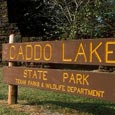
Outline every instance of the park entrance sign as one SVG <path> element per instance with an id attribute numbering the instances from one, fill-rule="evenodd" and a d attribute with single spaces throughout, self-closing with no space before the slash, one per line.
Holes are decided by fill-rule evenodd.
<path id="1" fill-rule="evenodd" d="M 84 65 L 82 66 L 87 65 L 91 66 L 94 65 L 115 66 L 115 40 L 113 39 L 89 39 L 85 40 L 63 41 L 50 41 L 19 43 L 3 44 L 3 50 L 2 57 L 3 55 L 3 60 L 13 62 L 31 62 L 49 64 L 49 63 L 54 64 L 60 64 L 64 65 L 64 67 L 69 64 L 72 65 L 77 65 L 75 64 Z M 107 72 L 76 70 L 72 70 L 71 65 L 69 70 L 64 68 L 62 69 L 39 68 L 17 67 L 13 66 L 11 67 L 3 67 L 3 70 L 4 82 L 8 84 L 19 85 L 28 87 L 32 87 L 47 90 L 49 90 L 61 92 L 88 97 L 106 100 L 113 102 L 115 102 L 115 90 L 114 86 L 115 82 L 115 73 L 113 72 Z"/>
<path id="2" fill-rule="evenodd" d="M 109 73 L 103 73 L 91 72 L 72 70 L 64 70 L 46 69 L 34 68 L 16 67 L 4 67 L 3 71 L 4 75 L 4 81 L 9 84 L 19 85 L 24 86 L 37 88 L 41 89 L 50 90 L 61 92 L 63 92 L 71 94 L 83 96 L 96 98 L 103 99 L 111 101 L 115 101 L 115 91 L 114 86 L 115 78 L 115 74 Z"/>
<path id="3" fill-rule="evenodd" d="M 3 47 L 3 60 L 14 61 L 34 62 L 55 63 L 72 64 L 98 65 L 104 65 L 115 66 L 115 40 L 113 39 L 108 39 L 86 40 L 82 39 L 84 40 L 70 41 L 52 41 L 29 43 L 31 42 L 25 43 L 20 43 L 4 44 Z"/>

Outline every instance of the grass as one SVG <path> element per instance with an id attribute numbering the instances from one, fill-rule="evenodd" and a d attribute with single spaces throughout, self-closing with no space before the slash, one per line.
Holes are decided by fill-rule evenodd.
<path id="1" fill-rule="evenodd" d="M 18 104 L 14 105 L 8 105 L 7 102 L 8 85 L 3 83 L 3 77 L 0 68 L 0 115 L 28 115 L 31 113 L 44 113 L 45 111 L 46 115 L 47 115 L 47 112 L 52 113 L 58 112 L 59 113 L 62 115 L 115 115 L 115 103 L 105 102 L 100 100 L 85 98 L 74 96 L 66 94 L 57 93 L 35 89 L 23 87 L 19 87 L 18 90 Z"/>

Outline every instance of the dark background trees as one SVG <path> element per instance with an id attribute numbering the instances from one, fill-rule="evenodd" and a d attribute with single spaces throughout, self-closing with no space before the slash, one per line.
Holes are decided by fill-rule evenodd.
<path id="1" fill-rule="evenodd" d="M 18 26 L 23 37 L 24 36 L 36 36 L 43 40 L 67 39 L 97 38 L 110 37 L 115 37 L 115 0 L 8 0 L 9 16 L 9 21 L 13 23 L 17 23 Z"/>

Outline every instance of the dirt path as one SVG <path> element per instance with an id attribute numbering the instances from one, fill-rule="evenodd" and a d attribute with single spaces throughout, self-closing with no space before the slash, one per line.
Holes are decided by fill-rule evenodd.
<path id="1" fill-rule="evenodd" d="M 23 112 L 27 114 L 28 115 L 70 115 L 69 113 L 61 114 L 58 112 L 53 112 L 48 109 L 44 109 L 44 107 L 40 105 L 41 106 L 35 105 L 30 105 L 25 101 L 19 101 L 18 104 L 12 105 L 8 105 L 6 100 L 0 100 L 0 104 L 9 108 L 13 108 L 12 109 L 19 112 Z M 76 115 L 77 114 L 73 114 L 71 115 Z"/>

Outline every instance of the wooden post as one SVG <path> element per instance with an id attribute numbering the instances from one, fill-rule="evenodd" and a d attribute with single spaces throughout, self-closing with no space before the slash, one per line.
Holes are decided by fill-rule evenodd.
<path id="1" fill-rule="evenodd" d="M 17 102 L 17 96 L 18 90 L 18 86 L 14 85 L 9 84 L 11 85 L 9 85 L 8 94 L 8 104 L 16 104 Z M 14 41 L 14 34 L 11 34 L 9 37 L 9 43 L 13 43 Z M 9 62 L 8 65 L 10 67 L 12 67 L 14 64 L 14 62 Z"/>

